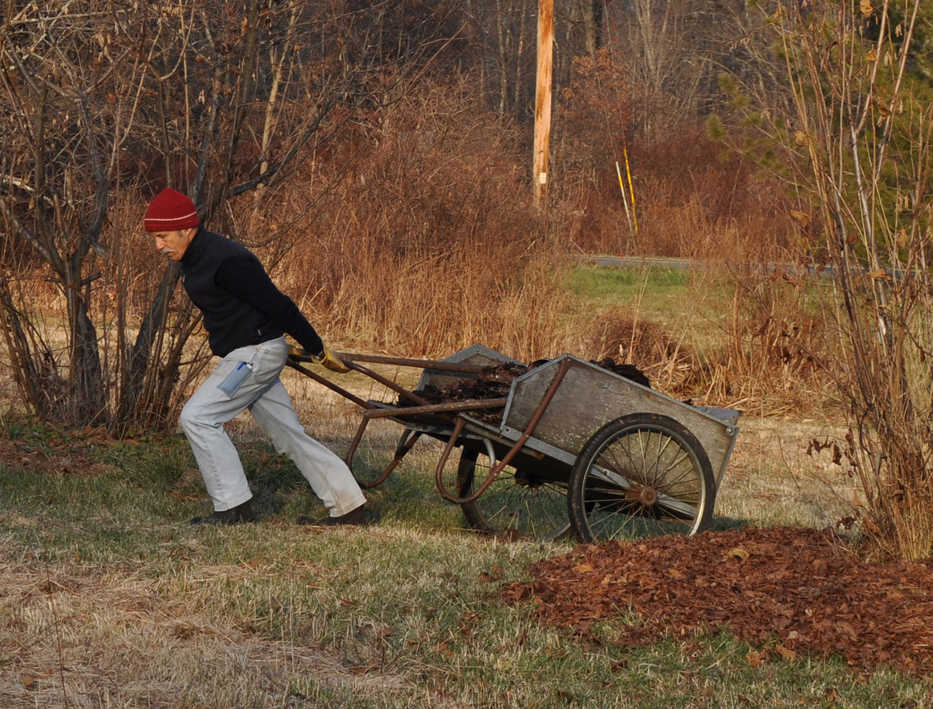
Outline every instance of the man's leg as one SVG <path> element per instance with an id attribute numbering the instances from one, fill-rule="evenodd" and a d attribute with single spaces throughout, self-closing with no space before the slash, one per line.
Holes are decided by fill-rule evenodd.
<path id="1" fill-rule="evenodd" d="M 278 452 L 287 454 L 294 462 L 333 517 L 344 515 L 358 508 L 367 501 L 345 462 L 325 446 L 308 435 L 301 424 L 287 392 L 280 381 L 276 381 L 249 409 L 269 437 Z"/>
<path id="2" fill-rule="evenodd" d="M 217 512 L 228 510 L 248 501 L 252 496 L 240 459 L 232 442 L 222 426 L 248 407 L 268 385 L 268 381 L 264 381 L 253 372 L 231 396 L 218 387 L 240 363 L 253 361 L 256 353 L 256 347 L 245 347 L 235 350 L 225 357 L 184 406 L 180 418 L 180 424 L 190 444 L 209 495 Z"/>

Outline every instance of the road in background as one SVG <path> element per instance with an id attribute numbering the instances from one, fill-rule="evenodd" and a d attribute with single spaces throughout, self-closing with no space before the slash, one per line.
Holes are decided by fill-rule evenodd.
<path id="1" fill-rule="evenodd" d="M 665 257 L 629 256 L 595 255 L 585 255 L 581 260 L 586 263 L 599 267 L 614 268 L 655 268 L 675 270 L 688 270 L 695 267 L 700 268 L 712 268 L 718 266 L 718 262 Z M 831 276 L 833 267 L 829 266 L 791 264 L 787 263 L 783 264 L 768 263 L 759 265 L 768 273 L 779 272 L 797 275 L 810 275 Z"/>

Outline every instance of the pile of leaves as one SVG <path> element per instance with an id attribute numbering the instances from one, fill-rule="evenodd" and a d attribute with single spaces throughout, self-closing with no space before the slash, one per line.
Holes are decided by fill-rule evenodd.
<path id="1" fill-rule="evenodd" d="M 468 377 L 441 388 L 432 385 L 428 385 L 415 392 L 431 403 L 440 403 L 473 399 L 482 399 L 506 397 L 510 390 L 513 379 L 527 372 L 530 368 L 520 363 L 504 363 L 485 368 L 474 378 Z"/>
<path id="2" fill-rule="evenodd" d="M 533 603 L 540 618 L 547 623 L 572 628 L 585 637 L 596 622 L 625 619 L 614 639 L 624 646 L 648 644 L 667 634 L 679 638 L 709 631 L 727 630 L 755 647 L 747 656 L 754 667 L 773 658 L 793 659 L 802 654 L 823 658 L 838 654 L 859 672 L 870 673 L 879 665 L 890 665 L 920 675 L 933 672 L 933 562 L 868 562 L 847 551 L 831 531 L 789 528 L 745 529 L 703 533 L 694 537 L 673 536 L 634 542 L 610 542 L 579 547 L 569 553 L 531 565 L 532 581 L 506 584 L 500 594 L 508 604 Z M 634 612 L 637 622 L 629 622 Z"/>
<path id="3" fill-rule="evenodd" d="M 473 399 L 502 398 L 508 395 L 513 379 L 551 361 L 546 359 L 539 359 L 527 365 L 516 362 L 508 362 L 484 368 L 475 378 L 465 378 L 445 387 L 440 388 L 429 385 L 415 392 L 431 403 L 440 403 Z M 599 361 L 591 360 L 591 363 L 613 372 L 645 386 L 651 386 L 648 379 L 634 364 L 618 363 L 609 357 Z"/>

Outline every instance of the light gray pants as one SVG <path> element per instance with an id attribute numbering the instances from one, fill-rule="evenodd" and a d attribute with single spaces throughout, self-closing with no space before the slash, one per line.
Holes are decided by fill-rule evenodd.
<path id="1" fill-rule="evenodd" d="M 257 345 L 238 348 L 227 355 L 186 404 L 181 413 L 180 424 L 190 444 L 215 511 L 225 511 L 253 497 L 235 447 L 223 428 L 224 424 L 246 409 L 250 410 L 254 418 L 268 436 L 278 452 L 288 454 L 333 517 L 345 514 L 365 503 L 365 497 L 345 462 L 322 444 L 308 436 L 301 424 L 288 394 L 279 378 L 286 361 L 288 349 L 283 336 Z M 225 394 L 218 386 L 244 361 L 253 369 L 232 395 Z"/>

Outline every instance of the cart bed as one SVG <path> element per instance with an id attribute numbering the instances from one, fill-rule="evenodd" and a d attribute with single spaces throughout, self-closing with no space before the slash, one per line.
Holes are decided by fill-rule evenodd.
<path id="1" fill-rule="evenodd" d="M 707 453 L 718 487 L 730 457 L 738 431 L 736 423 L 740 414 L 738 410 L 694 406 L 674 399 L 592 363 L 564 354 L 532 370 L 514 380 L 500 431 L 507 438 L 516 440 L 526 428 L 537 406 L 562 362 L 569 359 L 570 365 L 564 379 L 535 429 L 533 439 L 526 445 L 537 447 L 540 451 L 571 463 L 591 436 L 604 424 L 627 414 L 638 412 L 665 415 L 679 422 L 695 436 Z"/>
<path id="2" fill-rule="evenodd" d="M 513 381 L 501 421 L 498 426 L 463 413 L 469 424 L 468 429 L 477 434 L 497 434 L 507 441 L 516 441 L 522 436 L 553 378 L 564 360 L 569 360 L 569 368 L 561 384 L 524 447 L 571 466 L 583 446 L 603 424 L 625 415 L 636 412 L 665 415 L 679 422 L 695 436 L 707 453 L 718 489 L 728 463 L 738 432 L 739 410 L 693 405 L 675 399 L 597 365 L 568 354 L 564 354 L 530 370 Z M 516 361 L 483 345 L 475 344 L 441 361 L 465 364 L 493 365 Z M 472 375 L 425 369 L 418 384 L 419 389 L 431 384 L 441 389 Z"/>

